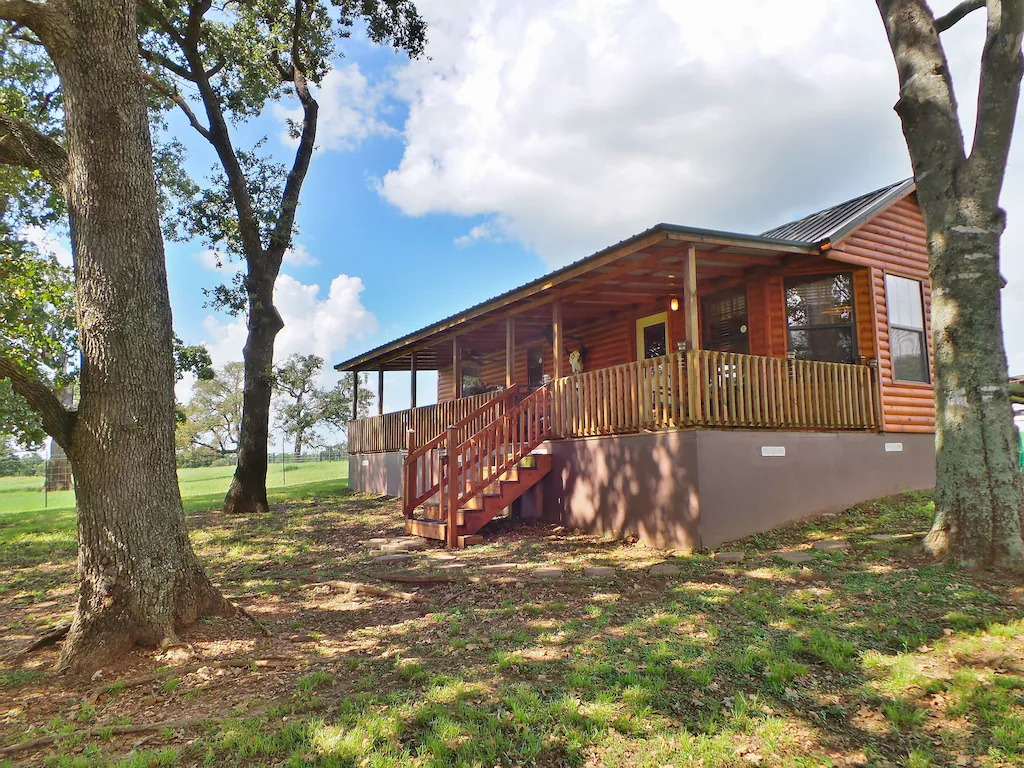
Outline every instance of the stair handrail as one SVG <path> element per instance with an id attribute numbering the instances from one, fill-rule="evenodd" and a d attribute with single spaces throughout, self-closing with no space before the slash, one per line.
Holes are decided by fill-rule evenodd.
<path id="1" fill-rule="evenodd" d="M 514 384 L 493 397 L 457 422 L 444 430 L 430 440 L 413 450 L 411 445 L 403 464 L 403 514 L 407 517 L 421 504 L 439 491 L 440 482 L 444 481 L 439 471 L 437 482 L 428 486 L 424 492 L 416 494 L 414 476 L 411 472 L 419 460 L 433 450 L 439 448 L 447 441 L 449 429 L 461 430 L 491 408 L 502 403 L 507 411 L 509 400 L 517 397 L 520 391 L 520 386 Z"/>
<path id="2" fill-rule="evenodd" d="M 551 436 L 551 417 L 550 410 L 551 396 L 550 383 L 535 390 L 511 409 L 448 452 L 447 468 L 449 473 L 455 471 L 461 476 L 462 482 L 455 485 L 461 490 L 454 504 L 448 499 L 450 519 L 459 507 L 482 491 Z M 510 433 L 508 428 L 524 412 L 533 420 L 520 424 L 519 436 Z M 485 474 L 480 460 L 485 451 L 489 462 L 491 453 L 496 453 L 494 465 Z M 505 427 L 505 440 L 497 441 L 499 429 Z M 475 477 L 470 474 L 471 468 L 480 468 Z M 465 457 L 465 461 L 458 462 L 457 457 Z M 496 454 L 499 447 L 508 447 Z M 525 425 L 525 437 L 522 429 Z"/>

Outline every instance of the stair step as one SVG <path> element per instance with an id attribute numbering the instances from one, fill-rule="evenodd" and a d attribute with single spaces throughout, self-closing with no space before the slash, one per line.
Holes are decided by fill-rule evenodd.
<path id="1" fill-rule="evenodd" d="M 483 536 L 478 534 L 472 534 L 470 535 L 461 535 L 457 537 L 457 541 L 459 549 L 464 549 L 469 546 L 480 544 L 483 542 Z"/>
<path id="2" fill-rule="evenodd" d="M 429 520 L 417 519 L 407 519 L 405 523 L 406 534 L 437 540 L 446 541 L 447 527 L 447 523 Z"/>

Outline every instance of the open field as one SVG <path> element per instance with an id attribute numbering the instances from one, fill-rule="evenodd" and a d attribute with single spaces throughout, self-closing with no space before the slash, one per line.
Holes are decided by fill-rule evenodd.
<path id="1" fill-rule="evenodd" d="M 2 477 L 0 481 L 0 515 L 10 512 L 58 512 L 74 510 L 74 495 L 72 491 L 51 493 L 44 499 L 42 477 Z M 234 466 L 180 469 L 178 473 L 183 500 L 188 509 L 204 509 L 215 503 L 211 498 L 216 496 L 223 497 L 229 486 L 234 470 Z M 306 463 L 286 464 L 284 475 L 280 464 L 271 465 L 268 475 L 268 488 L 282 488 L 326 480 L 347 479 L 348 464 L 345 460 L 329 462 L 311 461 Z"/>
<path id="2" fill-rule="evenodd" d="M 1020 578 L 991 573 L 967 574 L 927 561 L 914 534 L 928 526 L 932 505 L 925 494 L 882 501 L 734 545 L 746 559 L 728 564 L 704 555 L 683 557 L 541 525 L 510 529 L 454 556 L 431 547 L 400 566 L 375 564 L 360 540 L 400 532 L 401 515 L 394 500 L 361 496 L 329 483 L 280 491 L 269 514 L 240 520 L 189 505 L 193 540 L 216 582 L 273 631 L 264 638 L 243 618 L 203 622 L 185 635 L 190 647 L 161 653 L 140 648 L 94 681 L 59 680 L 48 671 L 59 651 L 51 647 L 0 665 L 0 745 L 58 733 L 58 744 L 10 755 L 28 765 L 425 766 L 844 766 L 1024 766 L 1024 587 Z M 42 514 L 0 515 L 0 654 L 67 616 L 73 605 L 73 543 Z M 419 592 L 424 603 L 353 592 L 337 580 Z M 182 720 L 185 724 L 128 735 L 114 734 L 113 727 Z M 396 574 L 448 578 L 448 583 L 396 585 L 385 580 Z M 790 564 L 772 554 L 780 548 L 808 550 L 807 564 Z M 609 578 L 586 579 L 582 568 L 601 565 L 616 569 Z M 851 548 L 812 549 L 812 542 L 840 538 Z M 675 571 L 654 576 L 649 567 L 669 563 Z M 542 566 L 564 569 L 545 579 L 536 570 Z M 133 678 L 160 671 L 136 685 Z"/>

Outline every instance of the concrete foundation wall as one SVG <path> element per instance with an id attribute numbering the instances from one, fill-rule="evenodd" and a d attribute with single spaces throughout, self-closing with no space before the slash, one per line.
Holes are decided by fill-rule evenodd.
<path id="1" fill-rule="evenodd" d="M 636 535 L 652 546 L 691 551 L 774 528 L 785 523 L 887 495 L 934 487 L 934 436 L 835 433 L 699 430 L 547 442 L 543 449 L 555 457 L 552 473 L 545 479 L 544 516 L 587 531 L 614 536 Z"/>
<path id="2" fill-rule="evenodd" d="M 816 433 L 707 430 L 698 433 L 700 528 L 703 547 L 713 548 L 726 541 L 758 533 L 798 519 L 830 511 L 840 511 L 861 502 L 887 495 L 935 487 L 934 435 L 924 434 L 883 435 L 863 433 Z"/>
<path id="3" fill-rule="evenodd" d="M 619 537 L 633 533 L 656 548 L 700 549 L 698 490 L 697 484 L 697 432 L 674 431 L 629 436 L 555 441 L 545 444 L 545 449 L 554 456 L 553 469 L 545 480 L 544 512 L 546 517 L 560 518 L 564 524 L 591 532 Z"/>
<path id="4" fill-rule="evenodd" d="M 366 493 L 399 496 L 402 492 L 402 474 L 405 452 L 397 452 L 355 454 L 349 455 L 349 487 L 354 490 Z"/>

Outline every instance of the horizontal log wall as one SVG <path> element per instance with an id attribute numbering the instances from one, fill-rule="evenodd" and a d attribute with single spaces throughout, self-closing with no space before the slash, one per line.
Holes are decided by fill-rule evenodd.
<path id="1" fill-rule="evenodd" d="M 930 433 L 935 430 L 934 389 L 930 383 L 901 382 L 894 379 L 890 352 L 888 316 L 885 283 L 886 273 L 921 281 L 924 300 L 926 333 L 930 366 L 933 359 L 933 350 L 930 313 L 931 295 L 928 268 L 927 234 L 915 194 L 896 203 L 861 226 L 832 250 L 832 258 L 848 263 L 867 267 L 870 275 L 870 289 L 874 311 L 871 318 L 878 343 L 879 386 L 883 412 L 884 431 Z"/>

